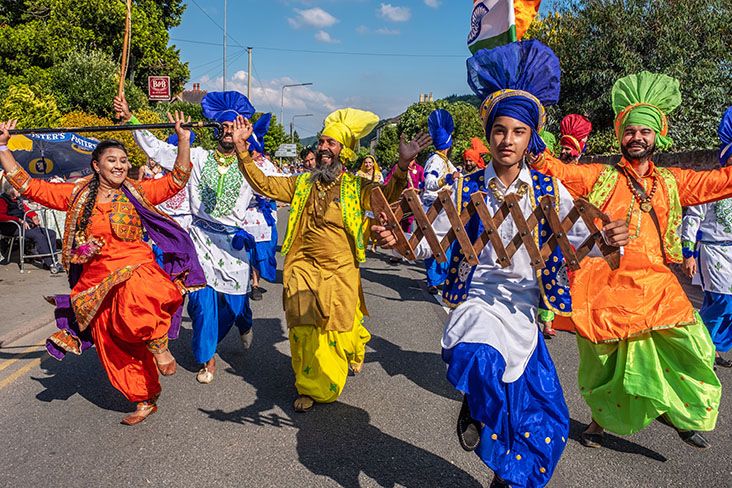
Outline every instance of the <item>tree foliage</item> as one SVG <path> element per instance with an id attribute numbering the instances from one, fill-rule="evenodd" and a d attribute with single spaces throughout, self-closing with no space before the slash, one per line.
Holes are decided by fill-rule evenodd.
<path id="1" fill-rule="evenodd" d="M 732 100 L 732 51 L 729 47 L 729 40 L 732 36 L 732 3 L 727 0 L 564 0 L 557 3 L 557 11 L 534 23 L 527 35 L 548 44 L 559 57 L 562 69 L 562 92 L 560 107 L 563 113 L 579 113 L 587 115 L 593 122 L 597 135 L 590 138 L 588 148 L 594 152 L 613 152 L 617 150 L 612 135 L 613 112 L 610 103 L 610 91 L 615 81 L 624 76 L 644 70 L 663 73 L 678 79 L 681 85 L 682 105 L 670 115 L 670 135 L 675 141 L 675 149 L 686 150 L 716 147 L 716 126 L 725 106 Z"/>
<path id="2" fill-rule="evenodd" d="M 76 53 L 101 50 L 111 60 L 118 61 L 122 50 L 123 37 L 126 12 L 125 2 L 117 0 L 5 0 L 0 6 L 0 65 L 4 68 L 0 74 L 0 91 L 14 83 L 23 82 L 30 85 L 36 84 L 39 72 L 46 72 L 39 79 L 48 80 L 48 70 Z M 179 91 L 190 75 L 187 64 L 181 62 L 177 48 L 168 46 L 168 29 L 179 25 L 185 6 L 182 0 L 134 0 L 133 5 L 129 79 L 141 89 L 146 88 L 147 75 L 170 75 L 173 91 Z"/>
<path id="3" fill-rule="evenodd" d="M 289 134 L 286 134 L 284 127 L 277 120 L 276 115 L 272 114 L 270 127 L 264 139 L 265 151 L 273 157 L 276 151 L 281 144 L 290 143 Z M 252 123 L 256 122 L 264 113 L 257 113 L 251 119 Z"/>
<path id="4" fill-rule="evenodd" d="M 41 93 L 33 87 L 23 84 L 11 86 L 0 105 L 0 120 L 7 120 L 18 119 L 18 128 L 55 127 L 61 118 L 61 113 L 58 109 L 56 99 L 51 95 Z"/>
<path id="5" fill-rule="evenodd" d="M 455 123 L 455 131 L 453 135 L 453 147 L 451 160 L 455 162 L 463 162 L 463 151 L 470 147 L 471 138 L 484 136 L 481 119 L 475 106 L 463 101 L 451 103 L 444 100 L 439 100 L 435 102 L 419 103 L 411 105 L 400 118 L 397 128 L 397 133 L 404 134 L 407 139 L 411 138 L 421 131 L 427 131 L 427 120 L 431 112 L 436 109 L 445 109 L 451 114 Z M 434 152 L 434 147 L 428 147 L 417 159 L 421 161 L 428 157 L 429 153 Z M 398 138 L 394 149 L 398 152 Z M 394 158 L 390 164 L 396 162 Z"/>
<path id="6" fill-rule="evenodd" d="M 381 168 L 390 167 L 397 163 L 398 159 L 399 135 L 396 124 L 387 124 L 381 128 L 377 142 L 374 149 L 374 155 Z"/>
<path id="7" fill-rule="evenodd" d="M 112 116 L 112 100 L 117 93 L 118 85 L 117 65 L 107 55 L 100 51 L 88 51 L 86 52 L 73 52 L 64 60 L 50 69 L 52 77 L 51 86 L 59 102 L 59 107 L 63 112 L 82 111 L 104 117 Z M 130 82 L 126 83 L 125 95 L 132 110 L 136 111 L 148 105 L 146 97 L 140 88 Z"/>

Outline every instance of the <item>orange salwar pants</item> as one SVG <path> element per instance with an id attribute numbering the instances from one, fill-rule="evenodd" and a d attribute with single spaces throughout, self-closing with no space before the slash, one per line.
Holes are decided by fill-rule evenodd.
<path id="1" fill-rule="evenodd" d="M 169 329 L 172 317 L 182 303 L 183 298 L 175 285 L 167 278 L 156 264 L 145 264 L 136 269 L 129 279 L 110 290 L 90 326 L 92 335 L 99 358 L 113 386 L 122 393 L 130 402 L 139 402 L 149 400 L 160 394 L 161 388 L 157 367 L 152 354 L 145 345 L 148 341 L 166 336 Z"/>

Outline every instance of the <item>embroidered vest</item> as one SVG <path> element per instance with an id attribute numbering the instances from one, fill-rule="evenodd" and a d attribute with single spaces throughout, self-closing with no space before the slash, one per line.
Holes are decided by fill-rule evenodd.
<path id="1" fill-rule="evenodd" d="M 348 234 L 354 241 L 357 261 L 361 263 L 366 261 L 363 233 L 363 211 L 360 198 L 361 188 L 361 178 L 345 173 L 341 176 L 340 193 L 340 202 L 344 226 Z M 304 173 L 297 178 L 294 195 L 292 201 L 287 230 L 281 251 L 283 255 L 287 254 L 292 246 L 295 229 L 310 195 L 313 186 L 309 173 Z"/>
<path id="2" fill-rule="evenodd" d="M 545 269 L 537 270 L 537 278 L 544 308 L 552 311 L 558 315 L 567 316 L 571 315 L 572 307 L 567 269 L 561 250 L 558 245 L 550 255 Z M 443 302 L 452 309 L 467 300 L 473 275 L 476 268 L 467 263 L 457 240 L 450 248 L 451 263 L 443 292 Z M 484 171 L 480 170 L 466 176 L 457 184 L 457 204 L 459 212 L 465 210 L 473 193 L 486 191 Z M 540 198 L 546 195 L 554 197 L 556 210 L 559 211 L 559 198 L 556 180 L 532 169 L 531 171 L 533 191 L 528 194 L 533 209 Z M 474 243 L 484 230 L 483 224 L 475 213 L 466 226 L 467 235 Z M 534 232 L 534 240 L 540 248 L 544 245 L 549 229 L 546 220 L 542 219 L 539 224 L 538 232 Z"/>
<path id="3" fill-rule="evenodd" d="M 673 175 L 668 169 L 655 167 L 659 177 L 659 182 L 667 194 L 669 212 L 667 225 L 664 233 L 661 237 L 668 263 L 682 263 L 682 245 L 678 230 L 682 220 L 682 208 L 677 183 Z M 602 172 L 593 186 L 588 196 L 588 201 L 602 210 L 608 202 L 618 183 L 620 171 L 614 166 L 607 166 Z"/>

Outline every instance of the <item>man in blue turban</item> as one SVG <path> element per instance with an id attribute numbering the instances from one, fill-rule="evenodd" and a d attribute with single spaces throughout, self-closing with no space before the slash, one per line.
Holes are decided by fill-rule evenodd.
<path id="1" fill-rule="evenodd" d="M 247 245 L 252 249 L 255 240 L 244 229 L 247 209 L 255 197 L 251 187 L 238 170 L 236 163 L 237 159 L 232 137 L 233 121 L 240 115 L 248 119 L 254 115 L 255 109 L 245 95 L 234 91 L 208 93 L 201 102 L 204 116 L 222 124 L 216 150 L 210 151 L 199 147 L 190 149 L 193 168 L 191 177 L 186 187 L 192 219 L 189 230 L 206 277 L 207 287 L 189 294 L 188 311 L 193 327 L 192 349 L 196 361 L 202 365 L 196 376 L 198 383 L 207 384 L 213 380 L 216 369 L 215 355 L 218 344 L 235 324 L 238 329 L 244 349 L 249 349 L 252 341 L 252 313 L 249 302 L 250 282 L 250 268 Z M 147 155 L 166 169 L 172 168 L 177 152 L 177 146 L 158 139 L 148 131 L 134 131 L 135 140 Z M 115 98 L 115 111 L 124 122 L 139 123 L 132 115 L 124 98 Z"/>
<path id="2" fill-rule="evenodd" d="M 267 291 L 260 286 L 260 277 L 272 283 L 276 278 L 276 249 L 278 240 L 277 227 L 277 207 L 275 201 L 255 193 L 254 197 L 251 201 L 245 215 L 243 229 L 253 236 L 255 243 L 250 252 L 250 262 L 252 279 L 250 297 L 254 301 L 262 300 L 262 293 Z M 268 176 L 282 176 L 275 165 L 265 157 L 265 143 L 264 139 L 269 129 L 272 115 L 268 113 L 260 116 L 253 124 L 253 132 L 249 139 L 250 154 L 258 167 Z"/>
<path id="3" fill-rule="evenodd" d="M 704 291 L 704 301 L 699 313 L 710 334 L 716 350 L 715 365 L 726 368 L 732 368 L 732 361 L 721 356 L 719 352 L 728 352 L 732 347 L 732 197 L 719 201 L 688 207 L 683 219 L 682 236 L 683 270 L 696 284 L 700 284 Z M 718 131 L 721 144 L 720 155 L 720 166 L 732 165 L 732 107 L 728 107 L 722 119 Z"/>
<path id="4" fill-rule="evenodd" d="M 453 119 L 449 112 L 443 109 L 436 109 L 428 116 L 428 130 L 433 142 L 436 151 L 429 157 L 424 166 L 424 186 L 421 197 L 425 212 L 434 203 L 440 190 L 451 187 L 454 181 L 459 175 L 454 165 L 449 159 L 453 143 L 453 133 L 455 128 Z M 446 279 L 449 263 L 438 263 L 434 258 L 430 257 L 425 260 L 428 292 L 434 295 L 438 293 L 438 286 L 442 285 Z"/>
<path id="5" fill-rule="evenodd" d="M 542 487 L 548 483 L 569 438 L 569 414 L 556 371 L 537 325 L 537 310 L 540 300 L 549 309 L 560 315 L 569 314 L 572 307 L 564 257 L 557 246 L 539 274 L 525 247 L 520 248 L 504 268 L 491 244 L 482 249 L 476 267 L 467 262 L 456 241 L 451 249 L 450 268 L 443 292 L 443 302 L 452 308 L 442 339 L 442 357 L 448 364 L 447 378 L 464 396 L 457 427 L 460 444 L 467 451 L 474 451 L 495 474 L 491 487 Z M 547 196 L 553 199 L 562 218 L 573 208 L 573 199 L 560 182 L 531 169 L 526 162 L 526 155 L 544 150 L 546 146 L 539 135 L 544 125 L 545 104 L 556 103 L 559 93 L 559 61 L 551 50 L 537 41 L 523 41 L 476 53 L 467 63 L 470 87 L 484 100 L 480 110 L 492 159 L 485 169 L 460 178 L 454 186 L 453 195 L 458 210 L 465 210 L 476 191 L 487 194 L 486 204 L 494 216 L 509 193 L 518 196 L 520 210 L 527 219 L 541 198 Z M 498 229 L 502 241 L 507 244 L 519 231 L 510 214 Z M 606 228 L 609 244 L 622 245 L 628 234 L 622 223 L 614 223 L 619 232 Z M 393 232 L 376 225 L 373 229 L 383 247 L 395 245 Z M 440 239 L 452 228 L 443 211 L 432 225 Z M 483 230 L 476 214 L 465 227 L 471 242 L 475 242 Z M 582 225 L 576 225 L 567 235 L 576 247 L 585 239 L 588 230 Z M 533 230 L 535 238 L 542 247 L 548 234 L 544 223 Z M 423 240 L 415 251 L 419 258 L 432 254 Z"/>

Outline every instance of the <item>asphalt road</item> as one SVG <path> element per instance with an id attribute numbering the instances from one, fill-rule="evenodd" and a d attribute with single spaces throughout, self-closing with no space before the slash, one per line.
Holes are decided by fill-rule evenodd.
<path id="1" fill-rule="evenodd" d="M 181 338 L 171 346 L 181 366 L 175 376 L 164 379 L 159 412 L 137 427 L 124 427 L 118 422 L 132 406 L 110 385 L 93 351 L 57 363 L 37 347 L 50 330 L 46 328 L 0 349 L 0 440 L 2 447 L 0 486 L 160 486 L 313 487 L 487 487 L 493 475 L 475 455 L 462 452 L 453 433 L 460 400 L 446 379 L 438 345 L 446 313 L 422 288 L 422 268 L 411 265 L 390 266 L 381 255 L 371 254 L 362 272 L 370 317 L 366 323 L 373 335 L 363 374 L 350 378 L 339 402 L 318 406 L 308 414 L 294 414 L 290 403 L 295 396 L 279 284 L 270 284 L 262 302 L 254 302 L 255 332 L 253 348 L 245 353 L 234 331 L 221 343 L 219 369 L 212 384 L 199 386 L 194 377 L 197 368 L 190 353 L 190 323 L 185 323 Z M 572 418 L 571 438 L 550 487 L 732 487 L 732 400 L 725 394 L 716 431 L 707 436 L 714 446 L 703 452 L 684 445 L 672 430 L 658 423 L 631 437 L 610 437 L 607 448 L 593 450 L 582 447 L 576 437 L 590 417 L 576 386 L 577 351 L 573 335 L 563 334 L 548 344 L 560 375 Z M 732 370 L 719 371 L 725 388 L 732 386 Z"/>

